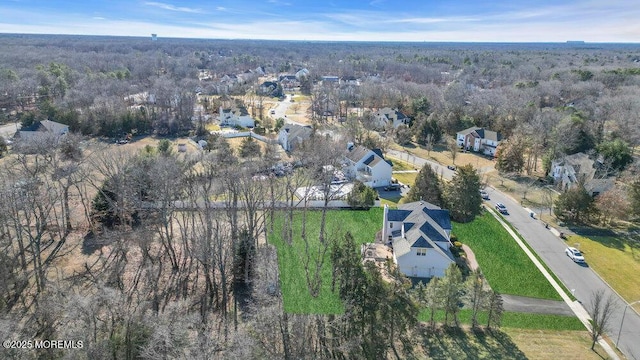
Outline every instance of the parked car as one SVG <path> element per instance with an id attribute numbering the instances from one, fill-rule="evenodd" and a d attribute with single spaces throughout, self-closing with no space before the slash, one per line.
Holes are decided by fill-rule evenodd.
<path id="1" fill-rule="evenodd" d="M 480 190 L 480 194 L 482 199 L 487 200 L 491 199 L 489 198 L 489 194 L 484 190 Z"/>
<path id="2" fill-rule="evenodd" d="M 385 191 L 396 191 L 400 190 L 401 187 L 400 184 L 391 184 L 385 187 L 384 188 Z"/>
<path id="3" fill-rule="evenodd" d="M 453 165 L 448 165 L 447 167 L 449 170 L 456 171 L 456 167 Z"/>
<path id="4" fill-rule="evenodd" d="M 498 211 L 502 214 L 508 214 L 508 211 L 505 205 L 501 203 L 496 203 L 495 208 Z"/>
<path id="5" fill-rule="evenodd" d="M 585 261 L 584 257 L 581 252 L 577 249 L 572 247 L 568 247 L 565 251 L 565 254 L 576 263 L 584 263 Z"/>

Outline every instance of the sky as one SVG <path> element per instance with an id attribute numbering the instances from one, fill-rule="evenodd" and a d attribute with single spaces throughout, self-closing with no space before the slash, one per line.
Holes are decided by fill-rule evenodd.
<path id="1" fill-rule="evenodd" d="M 490 42 L 564 42 L 570 40 L 593 42 L 640 43 L 640 6 L 632 0 L 431 0 L 218 0 L 0 0 L 0 33 L 74 34 L 89 35 L 146 36 L 156 32 L 158 37 L 193 38 L 347 41 Z"/>

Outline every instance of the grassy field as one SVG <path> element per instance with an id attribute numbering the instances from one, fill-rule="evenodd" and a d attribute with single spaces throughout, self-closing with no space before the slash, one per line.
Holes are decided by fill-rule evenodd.
<path id="1" fill-rule="evenodd" d="M 629 302 L 640 300 L 640 289 L 637 276 L 640 272 L 640 243 L 636 242 L 632 240 L 609 236 L 591 236 L 587 237 L 575 235 L 568 237 L 567 244 L 573 246 L 577 245 L 584 254 L 588 264 L 597 273 L 626 300 Z M 633 306 L 638 311 L 640 311 L 640 303 Z"/>
<path id="2" fill-rule="evenodd" d="M 434 160 L 443 165 L 452 165 L 453 162 L 450 151 L 449 152 L 444 145 L 436 145 L 432 151 L 428 151 L 423 147 L 417 144 L 412 144 L 409 146 L 403 147 L 394 143 L 389 148 L 400 151 L 406 151 L 413 155 L 421 158 Z M 494 162 L 482 156 L 467 152 L 468 153 L 459 152 L 456 154 L 455 165 L 460 166 L 469 164 L 478 169 L 488 167 L 494 167 Z"/>
<path id="3" fill-rule="evenodd" d="M 501 225 L 489 213 L 485 212 L 470 223 L 465 224 L 455 223 L 453 233 L 457 236 L 459 241 L 469 246 L 475 254 L 482 271 L 492 288 L 500 293 L 555 300 L 562 300 L 556 291 Z"/>
<path id="4" fill-rule="evenodd" d="M 501 327 L 506 328 L 532 329 L 547 330 L 585 330 L 584 325 L 579 321 L 577 317 L 571 316 L 567 316 L 510 312 L 506 312 L 503 314 Z M 471 310 L 467 309 L 462 309 L 459 314 L 459 319 L 462 324 L 471 325 Z M 428 322 L 430 315 L 428 310 L 422 310 L 419 315 L 419 321 Z M 479 324 L 486 324 L 487 320 L 487 312 L 481 312 L 478 317 Z M 444 312 L 438 311 L 436 314 L 436 321 L 440 322 L 444 321 Z"/>
<path id="5" fill-rule="evenodd" d="M 282 215 L 276 221 L 274 233 L 269 235 L 268 241 L 277 248 L 281 288 L 284 301 L 284 308 L 288 313 L 309 314 L 334 314 L 343 312 L 343 307 L 339 295 L 331 291 L 331 267 L 329 250 L 325 255 L 322 270 L 322 284 L 320 294 L 315 298 L 311 296 L 307 285 L 303 262 L 305 251 L 305 244 L 301 237 L 302 227 L 302 215 L 299 211 L 295 216 L 293 229 L 294 237 L 291 245 L 284 243 L 282 235 Z M 373 208 L 367 211 L 336 210 L 327 212 L 327 232 L 331 238 L 341 238 L 348 230 L 353 236 L 357 243 L 374 242 L 375 234 L 380 230 L 382 223 L 382 208 Z M 318 255 L 319 244 L 318 238 L 321 213 L 317 211 L 309 211 L 307 215 L 306 228 L 312 254 Z"/>
<path id="6" fill-rule="evenodd" d="M 575 360 L 599 360 L 608 358 L 607 353 L 601 348 L 599 344 L 596 344 L 595 351 L 591 351 L 591 342 L 588 332 L 584 331 L 539 330 L 528 329 L 502 328 L 502 332 L 506 334 L 517 346 L 520 351 L 529 359 L 544 360 L 568 359 Z"/>

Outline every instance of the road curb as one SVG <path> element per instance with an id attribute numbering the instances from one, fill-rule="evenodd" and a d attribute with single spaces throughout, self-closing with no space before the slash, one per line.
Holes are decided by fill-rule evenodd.
<path id="1" fill-rule="evenodd" d="M 494 210 L 485 206 L 485 209 L 489 211 L 499 222 L 512 237 L 543 275 L 555 289 L 565 302 L 583 324 L 589 332 L 591 332 L 590 325 L 591 318 L 590 316 L 582 304 L 578 301 L 572 301 L 555 279 L 550 274 L 542 264 L 540 260 L 535 257 L 532 252 L 523 242 L 512 228 L 506 224 L 505 220 L 498 216 Z M 620 360 L 620 359 L 612 348 L 605 340 L 601 338 L 597 341 L 606 352 L 611 359 Z"/>

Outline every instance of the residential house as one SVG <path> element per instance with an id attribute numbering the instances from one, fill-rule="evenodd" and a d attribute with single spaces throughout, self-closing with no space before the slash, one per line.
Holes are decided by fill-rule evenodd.
<path id="1" fill-rule="evenodd" d="M 393 109 L 386 107 L 379 110 L 373 114 L 374 118 L 374 126 L 379 129 L 386 128 L 389 123 L 395 128 L 397 128 L 401 125 L 408 125 L 411 119 L 397 109 Z"/>
<path id="2" fill-rule="evenodd" d="M 302 68 L 295 73 L 295 77 L 300 81 L 304 78 L 309 77 L 310 73 L 308 69 L 304 68 Z"/>
<path id="3" fill-rule="evenodd" d="M 339 83 L 340 85 L 349 86 L 358 86 L 360 85 L 360 81 L 354 76 L 344 76 L 340 78 Z"/>
<path id="4" fill-rule="evenodd" d="M 497 147 L 502 139 L 502 136 L 497 132 L 478 127 L 472 127 L 457 133 L 457 143 L 459 147 L 468 150 L 472 150 L 476 152 L 481 152 L 486 155 L 495 156 Z"/>
<path id="5" fill-rule="evenodd" d="M 294 150 L 305 141 L 310 138 L 313 129 L 309 126 L 302 126 L 294 124 L 286 124 L 280 131 L 278 135 L 278 142 L 284 150 L 289 152 Z"/>
<path id="6" fill-rule="evenodd" d="M 279 84 L 274 81 L 264 81 L 260 86 L 258 90 L 260 94 L 264 95 L 271 96 L 279 97 L 283 95 L 282 92 L 282 88 L 277 85 Z"/>
<path id="7" fill-rule="evenodd" d="M 38 123 L 35 123 L 31 126 L 27 128 L 24 128 L 16 134 L 19 138 L 24 139 L 28 139 L 32 138 L 46 134 L 52 134 L 58 136 L 63 136 L 69 132 L 69 126 L 67 125 L 52 121 L 48 120 L 43 120 Z"/>
<path id="8" fill-rule="evenodd" d="M 426 202 L 421 201 L 398 205 L 398 209 L 389 209 L 387 205 L 384 206 L 383 216 L 382 239 L 393 249 L 393 260 L 403 274 L 410 277 L 422 278 L 443 277 L 446 269 L 455 262 L 454 257 L 450 249 L 451 245 L 450 238 L 452 227 L 448 211 Z"/>
<path id="9" fill-rule="evenodd" d="M 581 183 L 593 197 L 608 190 L 614 186 L 615 182 L 615 178 L 597 178 L 597 166 L 596 162 L 583 152 L 565 156 L 561 158 L 552 161 L 550 174 L 559 188 L 563 191 L 568 190 Z"/>
<path id="10" fill-rule="evenodd" d="M 285 75 L 280 75 L 278 80 L 283 88 L 284 89 L 292 89 L 300 86 L 300 82 L 296 76 L 297 75 L 287 74 L 283 74 Z"/>
<path id="11" fill-rule="evenodd" d="M 220 108 L 219 118 L 221 126 L 240 126 L 249 128 L 253 128 L 255 125 L 255 120 L 249 116 L 248 111 L 244 107 L 236 108 L 225 109 L 221 106 Z"/>
<path id="12" fill-rule="evenodd" d="M 338 76 L 334 76 L 331 75 L 327 76 L 322 76 L 322 84 L 323 86 L 334 85 L 338 85 L 339 83 L 339 78 Z"/>
<path id="13" fill-rule="evenodd" d="M 380 149 L 375 149 L 371 150 L 361 146 L 350 146 L 345 158 L 345 163 L 343 169 L 343 173 L 352 180 L 357 180 L 372 188 L 381 187 L 391 184 L 392 170 L 391 163 L 384 159 L 383 155 Z"/>

